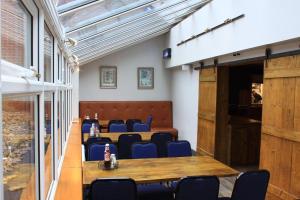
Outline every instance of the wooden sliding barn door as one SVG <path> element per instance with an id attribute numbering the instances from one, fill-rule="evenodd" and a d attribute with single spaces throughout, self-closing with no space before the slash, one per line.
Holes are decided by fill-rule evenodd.
<path id="1" fill-rule="evenodd" d="M 260 164 L 260 168 L 267 169 L 270 171 L 271 175 L 267 198 L 269 200 L 291 200 L 300 199 L 300 56 L 289 56 L 265 61 L 264 78 L 263 111 L 262 132 Z"/>
<path id="2" fill-rule="evenodd" d="M 204 69 L 200 70 L 199 83 L 199 91 L 198 114 L 198 130 L 197 147 L 197 151 L 199 154 L 203 154 L 207 155 L 214 156 L 215 148 L 216 112 L 216 106 L 217 84 L 217 72 L 215 68 Z"/>

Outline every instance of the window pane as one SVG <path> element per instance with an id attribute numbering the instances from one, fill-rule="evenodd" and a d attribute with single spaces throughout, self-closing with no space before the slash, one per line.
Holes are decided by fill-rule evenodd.
<path id="1" fill-rule="evenodd" d="M 31 57 L 32 47 L 31 43 L 32 39 L 32 33 L 31 29 L 32 25 L 32 17 L 23 6 L 19 0 L 2 0 L 1 9 L 1 45 L 2 59 L 18 65 L 23 66 L 27 68 L 32 65 L 31 61 L 32 61 Z"/>
<path id="2" fill-rule="evenodd" d="M 36 96 L 19 96 L 17 97 L 3 97 L 3 146 L 4 156 L 3 160 L 4 170 L 4 199 L 14 200 L 25 199 L 36 199 L 35 196 L 36 192 L 35 185 L 36 176 L 35 171 L 35 154 L 37 153 L 35 150 L 35 129 L 37 128 L 35 124 L 35 115 Z"/>
<path id="3" fill-rule="evenodd" d="M 44 80 L 47 82 L 52 82 L 51 76 L 51 72 L 53 68 L 53 49 L 54 41 L 53 37 L 51 33 L 47 27 L 46 23 L 45 25 L 44 36 Z"/>
<path id="4" fill-rule="evenodd" d="M 58 140 L 58 159 L 60 159 L 62 153 L 62 149 L 61 147 L 62 143 L 61 138 L 61 115 L 60 104 L 61 106 L 60 97 L 60 93 L 58 93 L 57 109 L 58 123 L 58 138 L 57 136 Z"/>
<path id="5" fill-rule="evenodd" d="M 53 179 L 53 154 L 52 156 L 53 150 L 52 130 L 53 123 L 52 116 L 53 118 L 52 111 L 53 111 L 52 106 L 52 93 L 48 92 L 47 94 L 46 92 L 44 96 L 45 100 L 44 104 L 45 116 L 45 133 L 44 137 L 45 155 L 45 197 L 46 199 L 51 184 Z"/>

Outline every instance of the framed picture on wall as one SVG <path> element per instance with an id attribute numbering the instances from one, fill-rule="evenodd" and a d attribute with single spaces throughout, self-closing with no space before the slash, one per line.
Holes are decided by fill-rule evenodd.
<path id="1" fill-rule="evenodd" d="M 100 69 L 100 88 L 103 89 L 116 89 L 117 87 L 117 67 L 115 66 L 101 66 Z"/>
<path id="2" fill-rule="evenodd" d="M 138 89 L 154 89 L 154 68 L 152 67 L 139 67 L 138 70 Z"/>

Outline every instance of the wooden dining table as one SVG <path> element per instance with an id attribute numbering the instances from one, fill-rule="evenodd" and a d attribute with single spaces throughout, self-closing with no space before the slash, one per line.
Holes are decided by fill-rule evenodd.
<path id="1" fill-rule="evenodd" d="M 89 161 L 83 162 L 82 169 L 83 173 L 83 187 L 86 187 L 91 184 L 93 180 L 100 178 L 118 178 L 125 177 L 132 178 L 137 183 L 147 183 L 158 182 L 171 181 L 178 180 L 184 177 L 191 176 L 204 176 L 213 175 L 219 177 L 221 177 L 237 175 L 239 172 L 220 162 L 208 156 L 191 156 L 189 157 L 182 157 L 162 158 L 140 159 L 130 159 L 118 160 L 120 166 L 116 169 L 110 170 L 104 170 L 98 167 L 99 161 Z"/>
<path id="2" fill-rule="evenodd" d="M 118 142 L 118 139 L 121 134 L 140 134 L 142 138 L 142 141 L 149 141 L 151 140 L 151 136 L 156 132 L 151 131 L 149 132 L 129 132 L 111 133 L 107 133 L 109 132 L 104 133 L 100 133 L 95 135 L 94 137 L 106 137 L 111 139 L 114 143 Z M 84 142 L 85 142 L 91 137 L 89 133 L 84 133 Z M 176 139 L 178 137 L 177 133 L 171 133 L 174 139 Z"/>

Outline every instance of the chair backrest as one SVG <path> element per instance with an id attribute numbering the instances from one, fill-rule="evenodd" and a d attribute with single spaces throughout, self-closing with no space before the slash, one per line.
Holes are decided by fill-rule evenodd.
<path id="1" fill-rule="evenodd" d="M 218 199 L 219 187 L 219 180 L 217 177 L 213 176 L 200 176 L 198 177 L 188 177 L 180 180 L 176 188 L 175 193 L 175 200 L 200 200 L 198 199 L 205 200 L 216 200 Z"/>
<path id="2" fill-rule="evenodd" d="M 236 180 L 232 194 L 231 200 L 241 200 L 239 199 L 248 200 L 264 200 L 266 195 L 269 180 L 270 176 L 269 172 L 265 170 L 260 170 L 258 171 L 254 171 L 242 173 Z"/>
<path id="3" fill-rule="evenodd" d="M 131 148 L 132 144 L 139 142 L 143 141 L 142 140 L 141 136 L 138 134 L 121 134 L 118 139 L 118 153 L 119 159 L 130 159 L 131 157 Z"/>
<path id="4" fill-rule="evenodd" d="M 129 132 L 133 132 L 133 127 L 134 123 L 141 123 L 143 122 L 139 119 L 128 119 L 126 122 L 127 127 L 127 131 Z"/>
<path id="5" fill-rule="evenodd" d="M 147 124 L 143 123 L 134 123 L 133 128 L 133 132 L 145 132 L 150 131 L 149 128 L 149 126 Z"/>
<path id="6" fill-rule="evenodd" d="M 151 130 L 151 126 L 153 118 L 152 115 L 148 115 L 146 122 L 147 126 L 148 124 L 149 130 Z"/>
<path id="7" fill-rule="evenodd" d="M 131 179 L 99 179 L 94 181 L 93 181 L 90 188 L 90 192 L 89 199 L 92 200 L 125 200 L 123 199 L 130 200 L 137 200 L 137 189 L 135 181 Z"/>
<path id="8" fill-rule="evenodd" d="M 114 124 L 114 123 L 110 125 L 109 128 L 109 132 L 127 132 L 127 129 L 126 124 Z"/>
<path id="9" fill-rule="evenodd" d="M 91 137 L 93 138 L 88 138 L 88 139 L 85 143 L 84 145 L 85 149 L 85 157 L 88 158 L 89 146 L 93 144 L 104 144 L 108 143 L 111 144 L 112 142 L 113 141 L 109 138 L 105 137 Z"/>
<path id="10" fill-rule="evenodd" d="M 132 157 L 133 159 L 144 158 L 157 158 L 157 148 L 155 144 L 153 143 L 136 143 L 132 145 Z"/>
<path id="11" fill-rule="evenodd" d="M 187 141 L 181 140 L 183 141 L 178 141 L 168 142 L 167 146 L 168 150 L 168 157 L 179 157 L 192 156 L 192 153 L 190 143 Z"/>
<path id="12" fill-rule="evenodd" d="M 92 124 L 90 123 L 84 123 L 82 126 L 82 134 L 85 133 L 90 133 L 90 129 L 92 126 Z"/>
<path id="13" fill-rule="evenodd" d="M 88 155 L 87 160 L 90 161 L 104 160 L 104 154 L 105 148 L 105 144 L 92 144 L 88 146 Z M 111 154 L 116 154 L 116 158 L 117 156 L 117 149 L 115 145 L 114 144 L 110 144 L 110 150 Z"/>
<path id="14" fill-rule="evenodd" d="M 158 157 L 167 157 L 167 143 L 173 141 L 173 138 L 171 134 L 169 133 L 154 133 L 151 137 L 151 142 L 155 144 L 156 144 L 158 153 Z"/>
<path id="15" fill-rule="evenodd" d="M 108 132 L 110 132 L 110 125 L 113 124 L 124 124 L 124 121 L 122 120 L 117 120 L 119 119 L 115 120 L 110 120 L 108 124 Z"/>

